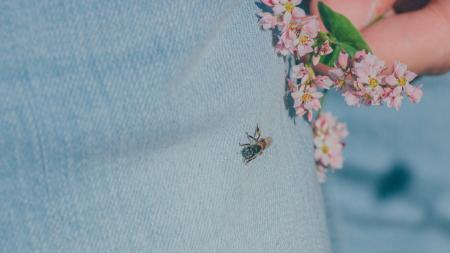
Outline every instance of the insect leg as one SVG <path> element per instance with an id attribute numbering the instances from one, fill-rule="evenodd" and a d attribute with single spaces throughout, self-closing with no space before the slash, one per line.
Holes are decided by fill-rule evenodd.
<path id="1" fill-rule="evenodd" d="M 260 130 L 258 124 L 256 127 L 254 137 L 255 135 L 256 140 L 259 140 L 261 136 Z"/>
<path id="2" fill-rule="evenodd" d="M 255 155 L 251 157 L 245 161 L 246 166 L 248 163 L 256 158 L 256 155 Z"/>
<path id="3" fill-rule="evenodd" d="M 256 142 L 259 140 L 255 139 L 256 138 L 250 135 L 246 132 L 247 138 L 250 140 L 248 141 L 252 141 L 252 140 Z"/>
<path id="4" fill-rule="evenodd" d="M 240 143 L 238 144 L 241 146 L 250 146 L 252 144 L 246 143 L 242 144 Z"/>

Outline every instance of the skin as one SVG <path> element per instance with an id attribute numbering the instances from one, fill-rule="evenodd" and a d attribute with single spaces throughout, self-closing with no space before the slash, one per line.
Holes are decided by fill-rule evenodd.
<path id="1" fill-rule="evenodd" d="M 409 69 L 420 74 L 441 74 L 450 70 L 450 0 L 444 0 L 341 0 L 321 0 L 333 9 L 345 15 L 359 28 L 375 55 L 386 61 L 387 66 L 391 66 L 397 60 L 408 65 Z M 317 8 L 317 0 L 311 0 L 311 9 L 313 14 L 319 16 Z M 383 19 L 371 25 L 367 24 L 376 17 L 382 14 L 386 15 Z M 376 3 L 372 8 L 372 2 Z"/>

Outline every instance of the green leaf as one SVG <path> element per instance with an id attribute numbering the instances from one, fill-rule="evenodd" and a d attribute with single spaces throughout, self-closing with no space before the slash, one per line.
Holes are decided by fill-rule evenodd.
<path id="1" fill-rule="evenodd" d="M 371 52 L 369 47 L 358 30 L 350 21 L 350 20 L 343 15 L 336 12 L 322 2 L 318 2 L 318 6 L 321 18 L 325 26 L 331 34 L 335 37 L 337 41 L 347 53 L 353 56 L 355 52 L 361 50 L 365 50 Z"/>
<path id="2" fill-rule="evenodd" d="M 344 51 L 351 56 L 354 56 L 357 51 L 359 51 L 359 50 L 345 43 L 340 43 L 341 46 Z"/>

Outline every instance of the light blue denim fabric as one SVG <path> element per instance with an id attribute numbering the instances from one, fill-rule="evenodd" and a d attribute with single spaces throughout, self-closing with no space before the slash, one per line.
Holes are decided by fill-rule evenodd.
<path id="1" fill-rule="evenodd" d="M 284 64 L 273 52 L 270 33 L 259 30 L 255 13 L 257 9 L 254 1 L 154 0 L 137 1 L 87 0 L 68 1 L 0 0 L 0 252 L 278 252 L 329 252 L 328 240 L 321 193 L 314 172 L 310 129 L 304 121 L 289 118 L 284 105 Z M 261 156 L 246 166 L 242 163 L 239 142 L 246 142 L 245 131 L 252 132 L 258 123 L 263 135 L 273 137 L 273 145 Z"/>

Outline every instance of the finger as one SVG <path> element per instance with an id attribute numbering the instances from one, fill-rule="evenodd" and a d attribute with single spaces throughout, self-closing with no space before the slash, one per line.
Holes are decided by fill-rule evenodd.
<path id="1" fill-rule="evenodd" d="M 363 30 L 363 35 L 371 48 L 376 55 L 385 61 L 387 66 L 391 66 L 396 59 L 408 65 L 409 69 L 421 74 L 430 73 L 439 73 L 445 71 L 450 68 L 450 47 L 449 43 L 450 39 L 450 2 L 446 0 L 442 1 L 434 1 L 421 10 L 393 16 L 382 20 Z"/>
<path id="2" fill-rule="evenodd" d="M 358 28 L 361 29 L 368 25 L 375 18 L 391 9 L 393 5 L 396 0 L 311 0 L 311 11 L 313 15 L 320 16 L 317 5 L 319 1 L 322 1 L 329 6 L 334 10 L 344 15 L 349 18 L 352 23 Z"/>

